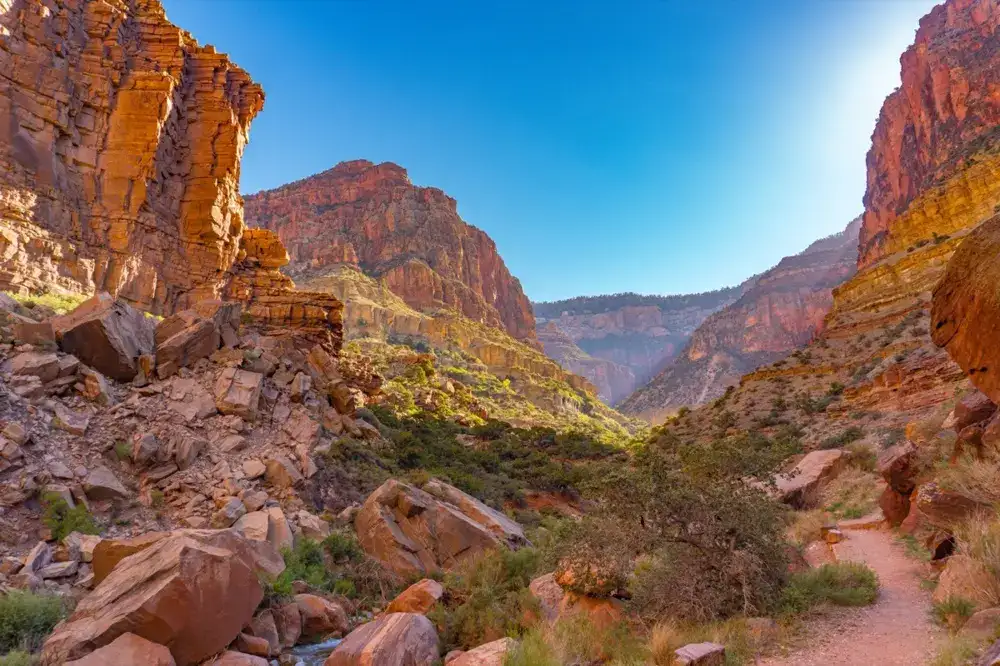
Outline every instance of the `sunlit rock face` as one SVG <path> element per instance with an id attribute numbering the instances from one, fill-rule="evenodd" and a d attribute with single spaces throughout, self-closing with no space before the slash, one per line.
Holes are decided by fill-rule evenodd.
<path id="1" fill-rule="evenodd" d="M 886 257 L 933 238 L 933 234 L 950 235 L 969 229 L 993 213 L 992 207 L 1000 195 L 1000 162 L 996 149 L 1000 119 L 1000 81 L 997 74 L 1000 55 L 1000 4 L 995 0 L 950 0 L 936 7 L 921 20 L 914 43 L 901 57 L 901 86 L 885 100 L 873 136 L 867 159 L 868 170 L 864 220 L 860 236 L 860 268 L 867 268 Z"/>
<path id="2" fill-rule="evenodd" d="M 252 119 L 263 108 L 264 94 L 248 74 L 210 46 L 200 46 L 191 35 L 168 22 L 159 0 L 2 0 L 0 8 L 0 289 L 109 291 L 153 312 L 169 312 L 220 294 L 238 254 L 244 226 L 239 190 L 240 163 Z"/>
<path id="3" fill-rule="evenodd" d="M 271 190 L 245 197 L 247 223 L 275 231 L 288 249 L 291 261 L 288 271 L 293 277 L 312 277 L 338 265 L 352 265 L 381 280 L 411 307 L 424 311 L 442 307 L 454 309 L 469 319 L 505 329 L 513 337 L 537 346 L 534 317 L 518 280 L 511 275 L 488 235 L 460 219 L 455 200 L 437 188 L 413 186 L 404 168 L 391 163 L 376 164 L 363 160 L 344 162 L 323 173 Z"/>
<path id="4" fill-rule="evenodd" d="M 764 364 L 780 359 L 790 351 L 805 346 L 823 329 L 825 319 L 833 304 L 833 289 L 855 273 L 857 240 L 860 220 L 855 220 L 842 232 L 816 242 L 800 254 L 785 258 L 758 278 L 752 287 L 735 302 L 709 317 L 699 326 L 678 358 L 648 384 L 631 395 L 621 406 L 622 412 L 658 422 L 681 407 L 699 405 L 721 396 L 728 386 L 738 384 L 741 376 Z"/>

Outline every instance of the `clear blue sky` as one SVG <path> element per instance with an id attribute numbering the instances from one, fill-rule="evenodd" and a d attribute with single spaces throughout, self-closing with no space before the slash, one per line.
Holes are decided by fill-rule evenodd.
<path id="1" fill-rule="evenodd" d="M 457 199 L 462 218 L 488 232 L 533 301 L 623 291 L 682 294 L 734 284 L 846 225 L 862 208 L 867 148 L 881 102 L 899 83 L 899 54 L 912 42 L 918 19 L 936 3 L 929 0 L 638 0 L 594 2 L 579 0 L 396 1 L 392 0 L 163 0 L 170 20 L 228 54 L 264 86 L 268 100 L 253 126 L 243 166 L 242 191 L 253 192 L 316 173 L 348 158 L 398 162 L 418 185 L 438 186 Z"/>

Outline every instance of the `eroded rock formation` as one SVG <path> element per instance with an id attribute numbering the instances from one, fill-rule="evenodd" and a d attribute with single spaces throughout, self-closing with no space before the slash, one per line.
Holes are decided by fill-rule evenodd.
<path id="1" fill-rule="evenodd" d="M 357 267 L 369 275 L 380 278 L 410 306 L 422 311 L 443 307 L 455 309 L 468 318 L 507 330 L 515 338 L 530 342 L 535 340 L 534 319 L 528 299 L 501 259 L 493 241 L 482 231 L 464 222 L 458 215 L 455 201 L 437 188 L 413 186 L 404 168 L 391 163 L 376 165 L 363 159 L 342 163 L 323 173 L 245 198 L 247 223 L 275 231 L 287 247 L 291 260 L 288 273 L 297 279 L 321 273 L 341 263 Z"/>
<path id="2" fill-rule="evenodd" d="M 593 357 L 584 351 L 553 321 L 537 327 L 537 334 L 547 356 L 557 361 L 563 368 L 588 379 L 597 388 L 599 397 L 610 405 L 630 394 L 635 385 L 635 375 L 630 368 L 606 360 Z"/>
<path id="3" fill-rule="evenodd" d="M 993 212 L 992 204 L 1000 194 L 1000 160 L 990 147 L 996 145 L 1000 113 L 1000 84 L 997 80 L 996 55 L 1000 50 L 1000 5 L 994 0 L 949 0 L 922 17 L 915 41 L 901 57 L 901 86 L 886 99 L 881 110 L 867 158 L 868 174 L 864 220 L 860 236 L 860 268 L 870 267 L 881 259 L 922 241 L 968 229 Z"/>
<path id="4" fill-rule="evenodd" d="M 857 236 L 860 220 L 855 220 L 842 232 L 815 242 L 800 254 L 785 258 L 776 266 L 759 277 L 754 285 L 739 300 L 709 317 L 694 333 L 681 355 L 657 377 L 626 400 L 621 407 L 624 412 L 658 421 L 680 407 L 698 405 L 722 395 L 727 386 L 737 384 L 741 376 L 764 364 L 780 359 L 792 350 L 806 345 L 823 326 L 823 322 L 833 303 L 832 290 L 855 272 Z"/>
<path id="5" fill-rule="evenodd" d="M 9 0 L 0 4 L 0 288 L 43 292 L 57 288 L 86 293 L 106 290 L 152 312 L 169 312 L 218 295 L 238 252 L 244 225 L 239 191 L 240 162 L 252 120 L 263 106 L 264 93 L 248 74 L 211 46 L 200 46 L 191 35 L 168 22 L 159 0 L 49 2 Z"/>
<path id="6" fill-rule="evenodd" d="M 554 324 L 587 355 L 630 369 L 634 378 L 628 384 L 621 374 L 606 366 L 574 362 L 572 351 L 557 344 L 546 346 L 546 352 L 565 367 L 586 377 L 596 384 L 603 395 L 610 394 L 614 402 L 619 401 L 660 372 L 679 353 L 698 326 L 710 315 L 737 300 L 757 280 L 756 275 L 738 286 L 707 293 L 672 296 L 647 296 L 631 293 L 591 297 L 581 297 L 560 301 L 533 304 L 540 338 L 546 337 L 555 342 L 550 333 L 543 333 L 542 328 Z"/>

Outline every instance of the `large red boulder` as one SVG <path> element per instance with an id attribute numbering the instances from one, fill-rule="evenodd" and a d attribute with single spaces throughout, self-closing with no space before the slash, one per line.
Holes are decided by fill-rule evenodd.
<path id="1" fill-rule="evenodd" d="M 439 661 L 438 636 L 433 624 L 423 615 L 412 613 L 393 613 L 384 615 L 373 621 L 363 625 L 351 632 L 326 660 L 324 666 L 411 666 L 431 666 Z"/>
<path id="2" fill-rule="evenodd" d="M 54 330 L 62 350 L 74 355 L 82 362 L 106 376 L 121 381 L 131 381 L 139 371 L 138 360 L 141 355 L 153 353 L 155 322 L 140 311 L 106 293 L 101 293 L 87 300 L 71 312 L 52 320 Z"/>
<path id="3" fill-rule="evenodd" d="M 43 666 L 56 666 L 107 645 L 123 634 L 131 633 L 168 648 L 179 666 L 196 664 L 227 647 L 248 623 L 263 597 L 260 577 L 278 575 L 284 566 L 277 552 L 268 543 L 250 541 L 229 530 L 179 530 L 120 561 L 100 584 L 80 602 L 71 616 L 56 628 L 43 647 L 41 661 Z"/>
<path id="4" fill-rule="evenodd" d="M 114 665 L 127 666 L 176 666 L 176 662 L 167 647 L 149 641 L 131 633 L 125 633 L 107 645 L 96 650 L 78 660 L 67 662 L 64 666 L 110 666 Z"/>

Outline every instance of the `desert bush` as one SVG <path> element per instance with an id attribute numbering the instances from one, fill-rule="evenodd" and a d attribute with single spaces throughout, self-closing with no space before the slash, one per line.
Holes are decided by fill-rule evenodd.
<path id="1" fill-rule="evenodd" d="M 65 615 L 67 610 L 63 600 L 54 596 L 14 590 L 0 597 L 0 654 L 16 650 L 38 651 L 45 638 Z"/>
<path id="2" fill-rule="evenodd" d="M 43 513 L 42 522 L 52 531 L 52 535 L 55 540 L 60 541 L 68 535 L 75 531 L 85 534 L 98 535 L 101 530 L 88 510 L 82 503 L 71 508 L 63 497 L 56 493 L 44 493 L 42 497 Z"/>
<path id="3" fill-rule="evenodd" d="M 647 644 L 650 661 L 656 666 L 676 666 L 674 651 L 690 643 L 713 642 L 726 646 L 726 666 L 742 666 L 753 663 L 756 657 L 766 652 L 773 643 L 781 640 L 787 632 L 786 627 L 778 625 L 771 634 L 753 631 L 745 618 L 733 618 L 726 621 L 693 625 L 683 625 L 667 622 L 657 623 L 650 632 Z"/>
<path id="4" fill-rule="evenodd" d="M 983 577 L 985 588 L 976 590 L 976 595 L 991 606 L 1000 605 L 1000 519 L 1000 512 L 983 512 L 971 516 L 955 528 L 957 552 L 972 559 L 988 576 Z"/>
<path id="5" fill-rule="evenodd" d="M 960 596 L 952 595 L 941 601 L 935 602 L 932 607 L 932 615 L 936 622 L 947 628 L 952 632 L 957 632 L 961 627 L 975 612 L 975 602 Z"/>
<path id="6" fill-rule="evenodd" d="M 937 473 L 937 481 L 941 487 L 958 493 L 981 504 L 991 506 L 1000 504 L 1000 458 L 994 457 L 979 458 L 967 455 L 958 459 L 954 464 L 942 467 Z"/>
<path id="7" fill-rule="evenodd" d="M 864 433 L 862 429 L 856 426 L 851 426 L 837 435 L 826 438 L 819 443 L 819 448 L 826 449 L 841 448 L 863 437 Z"/>
<path id="8" fill-rule="evenodd" d="M 38 663 L 38 658 L 30 653 L 21 650 L 17 650 L 4 655 L 0 655 L 0 666 L 36 666 Z"/>
<path id="9" fill-rule="evenodd" d="M 800 614 L 820 605 L 827 603 L 840 606 L 859 606 L 868 605 L 874 602 L 878 593 L 878 576 L 864 564 L 853 562 L 839 562 L 791 575 L 788 585 L 782 591 L 780 606 L 782 612 L 792 614 Z"/>
<path id="10" fill-rule="evenodd" d="M 446 649 L 469 649 L 505 636 L 519 633 L 525 629 L 523 624 L 529 611 L 536 610 L 536 602 L 527 587 L 538 571 L 539 553 L 530 547 L 515 551 L 499 549 L 476 559 L 446 576 L 444 582 L 446 595 L 429 615 L 438 628 L 439 634 Z"/>
<path id="11" fill-rule="evenodd" d="M 793 440 L 771 440 L 756 434 L 730 437 L 706 445 L 685 443 L 671 434 L 659 436 L 635 453 L 633 465 L 610 468 L 596 485 L 599 507 L 566 542 L 567 552 L 578 558 L 586 552 L 595 569 L 603 576 L 623 574 L 640 553 L 644 555 L 630 585 L 632 609 L 645 618 L 708 621 L 740 613 L 763 611 L 777 596 L 785 576 L 785 558 L 781 536 L 784 511 L 761 490 L 745 482 L 746 477 L 766 478 L 798 443 Z"/>
<path id="12" fill-rule="evenodd" d="M 598 626 L 591 622 L 586 614 L 573 614 L 559 620 L 552 626 L 537 626 L 526 633 L 515 650 L 510 653 L 504 662 L 504 666 L 563 666 L 567 664 L 589 664 L 608 663 L 624 666 L 647 664 L 647 651 L 640 641 L 631 633 L 626 625 Z"/>
<path id="13" fill-rule="evenodd" d="M 787 540 L 793 545 L 802 547 L 819 538 L 821 534 L 821 528 L 831 522 L 831 517 L 824 509 L 813 509 L 815 510 L 789 512 L 790 522 L 785 534 Z"/>
<path id="14" fill-rule="evenodd" d="M 953 635 L 947 637 L 940 645 L 934 659 L 930 662 L 931 666 L 967 666 L 976 655 L 978 651 L 978 644 L 971 636 Z"/>

